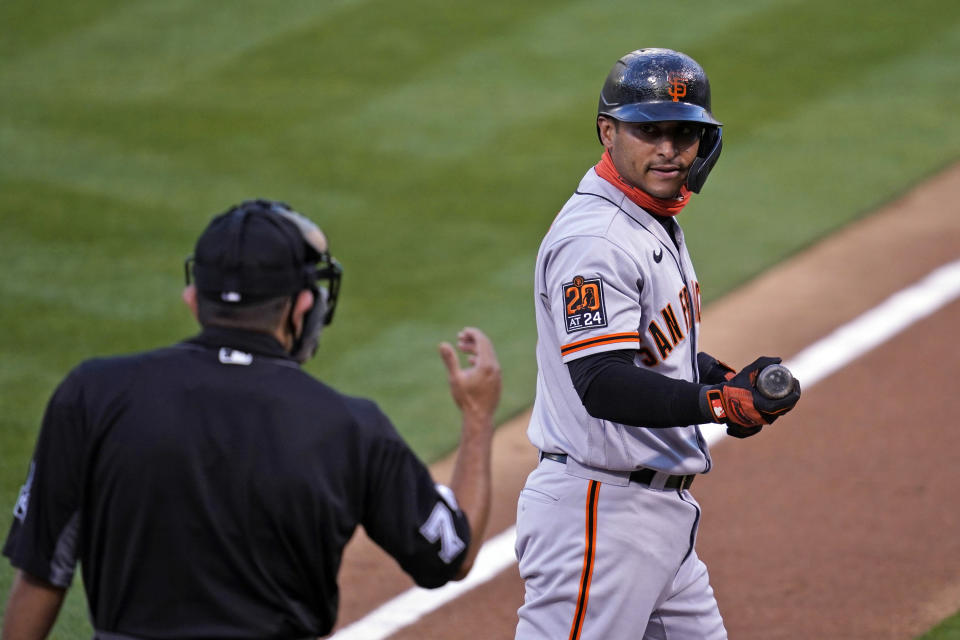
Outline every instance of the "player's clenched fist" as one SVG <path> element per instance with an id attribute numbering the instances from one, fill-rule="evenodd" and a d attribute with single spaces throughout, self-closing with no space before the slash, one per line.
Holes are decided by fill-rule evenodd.
<path id="1" fill-rule="evenodd" d="M 766 397 L 758 391 L 755 384 L 760 371 L 771 364 L 780 364 L 781 358 L 761 357 L 740 371 L 727 382 L 705 387 L 701 393 L 701 403 L 703 409 L 711 421 L 728 425 L 728 433 L 736 437 L 747 437 L 758 432 L 763 425 L 771 424 L 780 416 L 791 410 L 799 400 L 801 393 L 799 381 L 795 381 L 791 392 L 782 398 L 776 399 Z"/>

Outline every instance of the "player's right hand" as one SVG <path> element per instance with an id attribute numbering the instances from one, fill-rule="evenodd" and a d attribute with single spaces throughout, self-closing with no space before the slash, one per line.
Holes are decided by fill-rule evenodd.
<path id="1" fill-rule="evenodd" d="M 798 381 L 791 393 L 780 399 L 770 399 L 760 394 L 755 385 L 758 373 L 767 365 L 781 363 L 781 358 L 761 357 L 740 371 L 728 382 L 704 387 L 701 393 L 701 405 L 710 420 L 737 427 L 731 435 L 738 437 L 748 437 L 756 432 L 745 432 L 742 428 L 758 431 L 763 425 L 771 424 L 780 416 L 791 410 L 800 399 L 801 391 Z"/>

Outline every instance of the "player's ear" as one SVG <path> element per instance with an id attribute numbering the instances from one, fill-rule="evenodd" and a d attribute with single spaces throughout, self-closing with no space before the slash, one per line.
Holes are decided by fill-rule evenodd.
<path id="1" fill-rule="evenodd" d="M 598 135 L 603 146 L 609 151 L 613 145 L 613 138 L 616 127 L 616 123 L 613 119 L 598 115 L 597 124 Z"/>
<path id="2" fill-rule="evenodd" d="M 194 318 L 198 320 L 197 301 L 197 294 L 195 285 L 192 284 L 185 287 L 182 292 L 182 299 L 183 301 L 191 311 Z"/>

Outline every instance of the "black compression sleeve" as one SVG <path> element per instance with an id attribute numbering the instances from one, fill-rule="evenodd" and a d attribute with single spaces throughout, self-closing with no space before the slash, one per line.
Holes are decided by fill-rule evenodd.
<path id="1" fill-rule="evenodd" d="M 633 426 L 659 428 L 703 423 L 711 420 L 702 413 L 700 398 L 701 384 L 675 379 L 633 365 L 634 351 L 621 350 L 592 355 L 569 362 L 568 369 L 575 387 L 588 413 L 594 417 Z"/>

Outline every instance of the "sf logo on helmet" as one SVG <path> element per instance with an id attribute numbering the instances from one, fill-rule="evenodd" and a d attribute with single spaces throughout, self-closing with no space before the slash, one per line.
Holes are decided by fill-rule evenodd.
<path id="1" fill-rule="evenodd" d="M 680 98 L 686 97 L 687 87 L 686 80 L 680 75 L 672 72 L 668 77 L 669 88 L 668 93 L 672 98 L 674 102 L 678 102 Z"/>

